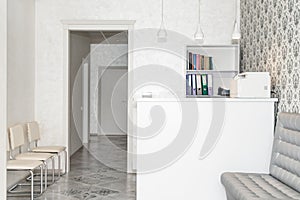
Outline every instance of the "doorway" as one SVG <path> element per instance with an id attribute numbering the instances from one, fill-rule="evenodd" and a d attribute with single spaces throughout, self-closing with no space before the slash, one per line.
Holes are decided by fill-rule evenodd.
<path id="1" fill-rule="evenodd" d="M 70 144 L 71 156 L 81 145 L 81 143 L 88 144 L 90 136 L 105 135 L 127 135 L 127 112 L 128 80 L 127 76 L 128 70 L 128 35 L 127 31 L 71 31 L 70 34 L 70 109 L 70 122 L 71 138 Z"/>
<path id="2" fill-rule="evenodd" d="M 64 81 L 70 86 L 64 89 L 66 94 L 70 94 L 65 96 L 65 101 L 68 106 L 64 106 L 66 115 L 64 119 L 65 123 L 65 129 L 69 133 L 68 138 L 69 156 L 77 150 L 74 146 L 74 137 L 72 140 L 72 135 L 74 131 L 74 126 L 77 131 L 78 138 L 84 143 L 91 141 L 91 136 L 98 136 L 107 135 L 115 137 L 122 136 L 126 138 L 127 142 L 127 150 L 132 149 L 130 140 L 126 133 L 130 132 L 132 125 L 128 122 L 131 115 L 132 102 L 127 99 L 131 91 L 132 77 L 123 75 L 132 68 L 132 55 L 128 54 L 132 46 L 132 31 L 134 21 L 125 21 L 120 22 L 112 21 L 109 26 L 107 21 L 99 21 L 97 25 L 95 21 L 89 22 L 84 22 L 63 21 L 65 30 L 64 39 L 65 70 Z M 93 51 L 95 46 L 99 46 L 99 41 L 121 32 L 126 35 L 127 45 L 126 52 L 122 57 L 127 57 L 127 65 L 121 64 L 120 59 L 113 59 L 113 63 L 109 63 L 108 67 L 103 67 L 102 64 L 97 64 L 98 73 L 91 73 L 93 62 L 93 53 L 83 59 L 82 56 L 77 57 L 77 62 L 81 62 L 82 69 L 77 71 L 81 73 L 80 78 L 76 75 L 78 81 L 72 82 L 72 73 L 70 68 L 71 64 L 70 54 L 71 52 L 71 34 L 77 34 L 77 37 L 84 37 L 89 38 L 89 52 Z M 106 48 L 105 46 L 113 44 L 114 46 L 121 45 L 125 48 L 124 43 L 118 44 L 122 39 L 111 41 L 102 43 L 100 49 Z M 97 75 L 98 83 L 95 84 L 98 91 L 92 90 L 90 81 L 92 75 Z M 133 172 L 131 158 L 127 155 L 127 160 L 125 170 L 130 173 Z M 96 120 L 96 129 L 93 129 L 90 125 L 92 121 L 91 117 L 92 109 Z M 82 88 L 82 92 L 76 92 L 70 87 L 75 85 Z M 110 113 L 106 112 L 108 99 L 113 108 Z M 75 121 L 73 113 L 78 113 L 74 116 L 83 123 L 72 124 L 71 121 Z M 93 100 L 93 109 L 91 104 L 91 93 L 99 100 Z M 71 110 L 75 103 L 82 106 L 77 106 L 77 111 Z M 71 100 L 71 98 L 77 97 L 82 96 L 81 100 Z M 115 87 L 116 82 L 123 87 Z M 113 117 L 116 123 L 111 123 Z M 119 99 L 114 102 L 110 100 L 112 99 Z M 90 99 L 85 98 L 87 93 Z M 88 92 L 84 89 L 88 86 Z M 79 128 L 76 128 L 76 124 L 79 124 Z M 88 80 L 88 84 L 83 84 Z M 90 105 L 86 106 L 86 101 Z M 111 99 L 107 97 L 111 95 Z M 114 48 L 109 47 L 110 50 Z M 87 133 L 85 138 L 85 133 Z"/>

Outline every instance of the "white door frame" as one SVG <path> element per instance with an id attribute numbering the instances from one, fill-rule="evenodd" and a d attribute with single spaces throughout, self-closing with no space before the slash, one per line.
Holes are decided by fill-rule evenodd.
<path id="1" fill-rule="evenodd" d="M 0 1 L 0 131 L 3 135 L 0 141 L 0 181 L 0 199 L 6 200 L 7 175 L 6 170 L 7 148 L 6 150 L 7 136 L 7 0 L 2 0 L 4 1 Z"/>
<path id="2" fill-rule="evenodd" d="M 64 32 L 63 57 L 64 61 L 63 66 L 63 101 L 64 102 L 63 109 L 64 116 L 63 117 L 63 121 L 64 133 L 66 133 L 66 143 L 68 154 L 70 147 L 70 136 L 69 129 L 70 131 L 69 116 L 69 99 L 70 95 L 69 86 L 69 44 L 69 37 L 70 31 L 94 31 L 107 30 L 111 31 L 116 30 L 128 30 L 128 52 L 130 52 L 128 55 L 128 72 L 130 72 L 128 75 L 128 121 L 127 119 L 128 150 L 130 153 L 131 149 L 131 140 L 130 136 L 132 135 L 133 126 L 130 122 L 130 119 L 132 119 L 132 110 L 133 104 L 130 97 L 132 91 L 133 81 L 133 76 L 132 72 L 133 68 L 133 57 L 132 53 L 133 45 L 133 32 L 135 21 L 133 20 L 62 20 Z M 127 172 L 130 173 L 134 172 L 133 167 L 133 158 L 129 155 L 132 155 L 128 153 L 127 160 Z M 70 155 L 68 158 L 68 172 L 70 168 Z"/>

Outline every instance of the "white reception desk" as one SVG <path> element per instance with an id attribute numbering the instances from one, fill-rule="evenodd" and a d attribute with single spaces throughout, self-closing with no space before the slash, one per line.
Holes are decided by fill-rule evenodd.
<path id="1" fill-rule="evenodd" d="M 133 149 L 137 154 L 136 160 L 137 180 L 137 200 L 226 200 L 225 191 L 220 181 L 221 174 L 226 171 L 257 172 L 268 173 L 269 164 L 273 139 L 274 119 L 274 104 L 278 99 L 232 99 L 218 98 L 210 99 L 201 99 L 141 99 L 137 101 L 137 125 L 137 138 Z"/>

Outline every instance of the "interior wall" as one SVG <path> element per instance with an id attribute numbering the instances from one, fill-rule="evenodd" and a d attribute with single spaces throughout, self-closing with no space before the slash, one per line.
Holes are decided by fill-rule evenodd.
<path id="1" fill-rule="evenodd" d="M 35 98 L 35 1 L 33 0 L 26 1 L 20 0 L 8 0 L 8 35 L 7 39 L 8 55 L 8 68 L 7 103 L 8 101 L 7 107 L 8 111 L 7 113 L 8 127 L 15 124 L 34 120 Z"/>
<path id="2" fill-rule="evenodd" d="M 119 79 L 128 72 L 128 55 L 127 57 L 128 47 L 127 40 L 122 39 L 125 33 L 122 34 L 117 35 L 109 39 L 109 43 L 115 41 L 111 44 L 106 44 L 106 42 L 99 44 L 91 44 L 91 52 L 90 56 L 91 60 L 90 83 L 90 133 L 100 135 L 109 135 L 124 134 L 127 126 L 122 124 L 124 124 L 124 120 L 127 121 L 127 111 L 127 91 L 128 93 L 127 84 L 127 79 L 123 79 L 122 84 L 123 91 L 119 95 L 119 105 L 112 103 L 111 99 L 112 93 Z M 120 114 L 123 116 L 113 117 L 112 108 Z M 117 124 L 116 120 L 121 123 L 122 128 L 120 129 Z M 119 45 L 117 42 L 117 37 L 119 42 Z"/>
<path id="3" fill-rule="evenodd" d="M 0 1 L 0 126 L 1 134 L 2 138 L 6 137 L 7 125 L 7 97 L 6 99 L 7 93 L 7 87 L 6 89 L 7 83 L 7 2 L 7 0 Z M 6 174 L 6 139 L 1 139 L 0 142 L 0 181 L 0 195 L 0 199 L 6 200 L 6 181 L 2 181 L 6 179 L 7 175 Z"/>
<path id="4" fill-rule="evenodd" d="M 103 0 L 91 0 L 87 2 L 83 0 L 72 1 L 72 0 L 45 0 L 41 1 L 36 1 L 37 21 L 37 60 L 37 82 L 39 83 L 36 88 L 36 118 L 45 123 L 46 144 L 58 144 L 66 145 L 66 133 L 63 133 L 63 113 L 64 109 L 63 94 L 63 39 L 63 25 L 61 20 L 136 20 L 134 27 L 137 30 L 145 28 L 159 28 L 161 20 L 161 1 L 155 0 L 144 1 L 136 0 L 130 0 L 126 1 L 114 0 L 109 1 Z M 231 37 L 235 15 L 235 3 L 231 0 L 211 0 L 203 2 L 201 9 L 202 25 L 205 36 L 205 44 L 231 44 Z M 180 0 L 165 1 L 165 24 L 168 29 L 175 31 L 192 40 L 197 26 L 198 12 L 198 1 L 192 0 L 184 1 Z M 172 64 L 174 71 L 184 76 L 184 71 L 185 61 L 175 62 L 173 57 L 171 59 L 162 56 L 161 53 L 156 54 L 152 54 L 134 56 L 133 60 L 135 69 L 142 65 L 153 63 Z M 171 81 L 172 86 L 183 96 L 185 89 L 185 81 Z M 143 40 L 148 37 L 134 37 L 134 40 Z M 183 42 L 180 50 L 184 53 L 185 42 Z M 159 72 L 153 74 L 149 74 L 148 77 L 155 77 Z"/>
<path id="5" fill-rule="evenodd" d="M 241 28 L 242 34 L 241 47 L 242 61 L 241 66 L 243 71 L 265 71 L 270 72 L 272 80 L 272 90 L 277 93 L 274 96 L 279 98 L 278 111 L 293 112 L 300 113 L 300 58 L 300 25 L 299 18 L 300 14 L 299 1 L 289 1 L 285 0 L 269 1 L 265 1 L 255 0 L 251 1 L 247 0 L 241 0 Z"/>
<path id="6" fill-rule="evenodd" d="M 128 91 L 128 82 L 127 78 L 128 68 L 125 66 L 121 67 L 111 67 L 107 69 L 103 72 L 100 80 L 101 90 L 99 93 L 100 105 L 101 109 L 99 114 L 101 115 L 100 119 L 101 131 L 100 135 L 123 135 L 127 134 L 127 117 L 128 117 L 127 113 Z"/>
<path id="7" fill-rule="evenodd" d="M 17 124 L 35 120 L 35 45 L 35 0 L 24 1 L 20 0 L 9 0 L 7 3 L 7 127 Z M 27 174 L 23 172 L 7 172 L 7 187 L 12 185 L 24 177 Z M 3 133 L 7 134 L 7 128 Z"/>
<path id="8" fill-rule="evenodd" d="M 78 149 L 82 147 L 83 127 L 83 96 L 83 70 L 81 66 L 84 58 L 86 58 L 90 51 L 90 41 L 89 37 L 84 36 L 76 34 L 76 32 L 71 32 L 70 35 L 70 94 L 70 98 L 71 96 L 70 103 L 70 133 L 70 155 L 74 154 Z M 90 60 L 85 60 L 88 62 Z"/>

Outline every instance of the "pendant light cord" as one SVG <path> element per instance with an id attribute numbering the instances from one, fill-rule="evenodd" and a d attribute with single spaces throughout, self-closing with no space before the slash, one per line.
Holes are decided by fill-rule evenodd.
<path id="1" fill-rule="evenodd" d="M 161 15 L 161 21 L 163 24 L 164 20 L 164 0 L 162 0 L 162 4 Z"/>
<path id="2" fill-rule="evenodd" d="M 198 23 L 200 26 L 201 18 L 201 0 L 199 0 L 198 14 L 200 16 L 198 16 L 199 18 L 198 21 L 199 19 Z"/>
<path id="3" fill-rule="evenodd" d="M 235 0 L 235 23 L 237 23 L 237 13 L 238 15 L 237 11 L 238 7 L 237 9 L 238 5 L 237 7 L 238 1 L 239 0 Z"/>

